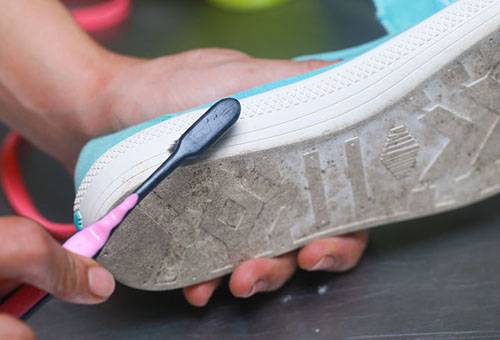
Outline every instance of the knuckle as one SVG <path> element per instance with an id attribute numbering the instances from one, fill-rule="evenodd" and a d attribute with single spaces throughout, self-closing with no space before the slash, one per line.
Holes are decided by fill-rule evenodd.
<path id="1" fill-rule="evenodd" d="M 198 49 L 192 50 L 189 52 L 193 57 L 198 58 L 202 58 L 200 57 L 207 58 L 205 57 L 211 58 L 215 57 L 219 59 L 228 60 L 239 60 L 248 58 L 248 55 L 242 52 L 236 50 L 220 48 L 200 48 Z"/>
<path id="2" fill-rule="evenodd" d="M 16 231 L 17 232 L 24 235 L 30 235 L 31 233 L 35 233 L 42 228 L 35 222 L 29 219 L 21 217 L 15 217 L 11 219 L 11 224 Z"/>
<path id="3" fill-rule="evenodd" d="M 347 271 L 352 269 L 357 266 L 360 261 L 362 257 L 363 251 L 364 250 L 360 249 L 351 252 L 342 256 L 341 255 L 341 260 L 337 268 L 341 271 Z"/>
<path id="4" fill-rule="evenodd" d="M 24 218 L 16 218 L 9 224 L 10 228 L 8 237 L 16 240 L 18 244 L 17 248 L 16 255 L 20 257 L 26 257 L 34 262 L 39 263 L 47 260 L 51 253 L 52 243 L 53 241 L 46 231 L 35 222 Z"/>
<path id="5" fill-rule="evenodd" d="M 54 295 L 62 299 L 67 300 L 78 294 L 81 279 L 81 275 L 77 269 L 77 265 L 76 262 L 72 256 L 66 256 L 67 261 L 65 263 L 63 272 L 56 276 L 56 279 L 54 283 L 53 292 Z"/>
<path id="6" fill-rule="evenodd" d="M 325 66 L 325 63 L 321 61 L 313 60 L 309 60 L 302 62 L 304 66 L 305 71 L 311 71 L 319 68 Z"/>
<path id="7" fill-rule="evenodd" d="M 206 53 L 211 53 L 216 54 L 219 56 L 228 58 L 229 59 L 244 59 L 248 57 L 248 55 L 243 52 L 237 50 L 221 48 L 208 48 L 204 50 L 208 52 Z"/>
<path id="8" fill-rule="evenodd" d="M 245 66 L 246 73 L 253 76 L 254 75 L 258 74 L 261 69 L 259 64 L 251 62 L 247 62 Z"/>
<path id="9" fill-rule="evenodd" d="M 52 255 L 52 241 L 45 231 L 40 228 L 31 228 L 31 227 L 25 230 L 25 234 L 23 238 L 26 242 L 25 255 L 30 257 L 35 263 L 44 263 L 48 261 Z"/>

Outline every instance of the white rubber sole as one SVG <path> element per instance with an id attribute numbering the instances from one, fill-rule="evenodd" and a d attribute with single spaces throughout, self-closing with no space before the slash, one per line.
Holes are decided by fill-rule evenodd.
<path id="1" fill-rule="evenodd" d="M 172 175 L 131 214 L 114 235 L 99 258 L 122 283 L 142 289 L 159 290 L 181 287 L 229 273 L 242 259 L 278 255 L 296 248 L 314 239 L 457 208 L 488 197 L 500 191 L 500 11 L 500 0 L 461 0 L 412 29 L 351 62 L 309 79 L 242 100 L 242 117 L 232 132 L 206 160 L 183 168 Z M 204 110 L 198 110 L 146 129 L 112 148 L 96 162 L 84 179 L 77 194 L 75 209 L 80 211 L 85 225 L 95 221 L 123 196 L 146 178 L 168 155 L 167 148 Z"/>

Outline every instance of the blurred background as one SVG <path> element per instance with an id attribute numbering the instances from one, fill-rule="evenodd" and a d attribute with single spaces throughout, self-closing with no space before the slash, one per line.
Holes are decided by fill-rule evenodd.
<path id="1" fill-rule="evenodd" d="M 187 305 L 179 292 L 143 292 L 120 286 L 110 301 L 100 306 L 75 306 L 51 299 L 29 317 L 28 321 L 41 339 L 220 339 L 388 339 L 500 339 L 500 259 L 498 252 L 500 245 L 500 198 L 496 197 L 473 207 L 437 216 L 375 229 L 366 255 L 358 268 L 346 274 L 299 273 L 280 291 L 242 300 L 232 299 L 225 286 L 220 288 L 207 308 L 199 309 Z M 130 18 L 119 27 L 94 35 L 97 40 L 116 52 L 147 58 L 203 47 L 223 47 L 237 49 L 258 57 L 285 58 L 345 48 L 382 36 L 385 31 L 375 18 L 374 8 L 370 0 L 289 0 L 265 10 L 245 12 L 223 10 L 201 0 L 135 0 Z M 22 164 L 28 186 L 41 211 L 46 215 L 59 221 L 70 221 L 74 191 L 71 178 L 59 165 L 37 150 L 26 147 L 22 157 Z M 11 213 L 4 198 L 0 196 L 0 213 Z M 69 6 L 81 5 L 82 1 L 69 1 Z"/>
<path id="2" fill-rule="evenodd" d="M 289 0 L 280 5 L 261 10 L 243 12 L 224 10 L 203 0 L 143 0 L 134 2 L 134 13 L 130 20 L 124 24 L 114 38 L 109 37 L 106 45 L 115 51 L 145 57 L 153 57 L 201 47 L 221 47 L 237 49 L 257 57 L 270 58 L 292 58 L 300 55 L 326 52 L 352 46 L 384 35 L 384 29 L 375 18 L 373 5 L 370 0 Z"/>

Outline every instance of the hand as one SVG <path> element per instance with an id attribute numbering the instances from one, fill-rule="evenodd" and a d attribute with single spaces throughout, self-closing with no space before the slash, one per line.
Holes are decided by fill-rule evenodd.
<path id="1" fill-rule="evenodd" d="M 102 60 L 100 72 L 91 72 L 99 75 L 98 80 L 90 82 L 92 87 L 74 96 L 79 104 L 69 105 L 66 100 L 64 108 L 59 107 L 58 101 L 50 103 L 50 109 L 44 109 L 56 116 L 59 111 L 58 122 L 64 122 L 62 126 L 54 128 L 50 131 L 51 138 L 47 138 L 47 127 L 30 129 L 30 138 L 40 147 L 62 161 L 71 168 L 84 141 L 96 136 L 118 130 L 161 114 L 182 111 L 261 84 L 303 73 L 329 64 L 325 62 L 314 61 L 302 62 L 256 59 L 236 51 L 220 49 L 201 49 L 150 60 L 134 59 L 122 56 L 112 55 Z M 368 237 L 366 231 L 349 235 L 329 238 L 313 242 L 297 252 L 290 253 L 274 259 L 256 259 L 242 263 L 231 276 L 230 285 L 231 292 L 238 297 L 248 297 L 258 292 L 272 291 L 281 287 L 293 274 L 298 267 L 306 270 L 345 271 L 356 265 L 366 246 Z M 191 304 L 198 306 L 205 305 L 220 282 L 219 279 L 184 289 L 184 295 Z M 86 98 L 84 94 L 93 94 Z"/>
<path id="2" fill-rule="evenodd" d="M 110 296 L 114 289 L 115 283 L 111 274 L 93 260 L 77 255 L 63 249 L 42 227 L 31 221 L 20 217 L 1 217 L 0 222 L 0 238 L 2 242 L 0 249 L 0 299 L 22 283 L 30 284 L 44 290 L 65 301 L 86 304 L 96 304 L 104 301 Z M 0 339 L 34 339 L 34 335 L 28 326 L 16 319 L 6 315 L 0 315 Z"/>
<path id="3" fill-rule="evenodd" d="M 123 60 L 121 70 L 107 85 L 96 105 L 98 116 L 105 119 L 93 127 L 100 133 L 120 129 L 163 113 L 176 112 L 212 101 L 245 89 L 276 80 L 307 72 L 328 64 L 319 61 L 301 62 L 256 59 L 236 51 L 217 49 L 205 49 L 192 51 L 148 61 L 136 60 Z M 293 252 L 274 259 L 258 259 L 246 261 L 237 267 L 231 276 L 229 287 L 232 293 L 238 297 L 248 297 L 256 293 L 275 290 L 281 287 L 293 274 L 298 267 L 310 271 L 322 270 L 327 271 L 345 271 L 356 265 L 365 249 L 368 239 L 366 231 L 349 235 L 329 238 L 313 242 L 297 252 Z M 220 278 L 212 281 L 185 288 L 184 295 L 191 304 L 198 306 L 204 306 L 220 283 Z"/>
<path id="4" fill-rule="evenodd" d="M 98 45 L 80 29 L 59 1 L 16 0 L 2 2 L 3 10 L 0 14 L 0 38 L 9 46 L 0 50 L 0 118 L 2 122 L 21 133 L 33 143 L 72 169 L 82 145 L 89 139 L 165 113 L 176 112 L 215 100 L 250 87 L 313 70 L 328 64 L 323 62 L 298 62 L 256 59 L 235 51 L 216 49 L 197 50 L 152 60 L 142 60 L 113 54 Z M 104 300 L 114 290 L 114 282 L 109 273 L 92 261 L 65 251 L 33 222 L 17 218 L 2 218 L 0 231 L 4 244 L 0 249 L 0 290 L 7 291 L 20 282 L 30 283 L 68 301 L 84 303 L 96 303 Z M 367 234 L 363 232 L 312 242 L 298 252 L 288 254 L 275 259 L 255 259 L 241 264 L 231 276 L 230 289 L 236 297 L 247 297 L 258 292 L 268 291 L 280 288 L 299 266 L 306 270 L 342 271 L 353 267 L 359 259 L 367 243 Z M 204 306 L 221 280 L 213 281 L 184 289 L 187 300 L 194 305 Z M 0 338 L 12 338 L 5 333 L 16 330 L 28 338 L 33 335 L 19 322 L 0 315 Z"/>

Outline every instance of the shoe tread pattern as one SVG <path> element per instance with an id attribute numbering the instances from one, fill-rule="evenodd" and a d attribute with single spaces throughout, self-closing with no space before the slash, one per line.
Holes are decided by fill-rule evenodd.
<path id="1" fill-rule="evenodd" d="M 438 72 L 399 101 L 381 112 L 373 119 L 335 135 L 323 137 L 303 143 L 262 151 L 243 157 L 236 157 L 186 166 L 163 183 L 130 214 L 98 258 L 123 284 L 147 290 L 161 290 L 179 288 L 229 273 L 240 262 L 250 258 L 276 256 L 297 248 L 312 240 L 458 208 L 500 192 L 500 36 L 498 30 Z"/>

